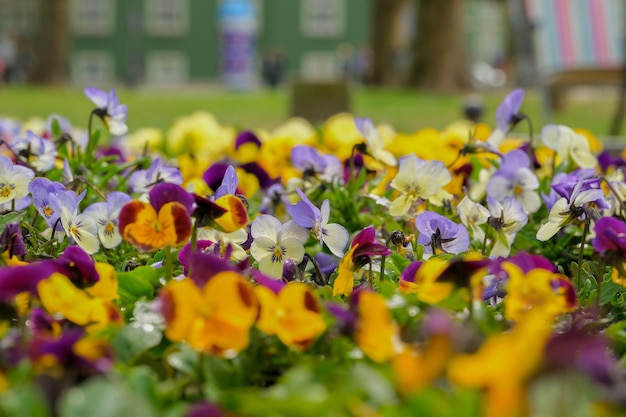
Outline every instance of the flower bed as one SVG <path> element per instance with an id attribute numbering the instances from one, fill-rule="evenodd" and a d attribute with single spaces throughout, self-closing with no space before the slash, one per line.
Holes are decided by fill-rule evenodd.
<path id="1" fill-rule="evenodd" d="M 42 123 L 2 120 L 0 168 L 1 325 L 0 362 L 0 415 L 49 416 L 340 416 L 442 416 L 617 415 L 626 408 L 625 258 L 626 244 L 624 159 L 604 153 L 594 136 L 562 126 L 545 126 L 537 139 L 510 138 L 509 133 L 520 123 L 531 123 L 521 111 L 524 91 L 514 90 L 497 109 L 497 127 L 458 121 L 443 131 L 426 129 L 408 135 L 344 113 L 331 118 L 318 129 L 296 118 L 272 131 L 238 131 L 201 112 L 179 120 L 166 132 L 146 128 L 127 134 L 127 107 L 119 104 L 114 91 L 85 90 L 94 105 L 86 131 L 74 128 L 58 115 Z"/>

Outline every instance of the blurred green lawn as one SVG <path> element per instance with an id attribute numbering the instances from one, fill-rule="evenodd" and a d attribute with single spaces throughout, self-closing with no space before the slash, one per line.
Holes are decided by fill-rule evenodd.
<path id="1" fill-rule="evenodd" d="M 129 105 L 128 124 L 131 130 L 148 126 L 167 129 L 177 117 L 190 114 L 198 110 L 205 110 L 213 113 L 222 124 L 245 128 L 261 127 L 273 128 L 288 118 L 290 110 L 290 98 L 287 90 L 246 93 L 231 93 L 209 86 L 190 86 L 178 89 L 118 88 L 118 95 L 121 102 Z M 359 117 L 371 117 L 376 123 L 388 122 L 399 131 L 411 132 L 424 127 L 442 128 L 461 117 L 463 103 L 467 96 L 460 94 L 446 94 L 396 89 L 381 89 L 357 87 L 352 90 L 352 112 Z M 50 88 L 23 86 L 5 86 L 0 89 L 0 115 L 11 116 L 24 120 L 34 116 L 46 117 L 54 112 L 65 117 L 75 124 L 85 126 L 92 106 L 79 88 Z M 585 98 L 570 97 L 562 111 L 555 114 L 553 121 L 573 127 L 585 128 L 600 136 L 605 136 L 609 129 L 617 98 L 614 91 L 599 90 Z M 521 109 L 531 117 L 537 132 L 546 121 L 541 116 L 541 104 L 538 92 L 529 91 Z M 503 90 L 483 93 L 485 121 L 493 127 L 495 110 L 507 91 Z M 626 128 L 622 128 L 621 136 L 625 136 Z"/>

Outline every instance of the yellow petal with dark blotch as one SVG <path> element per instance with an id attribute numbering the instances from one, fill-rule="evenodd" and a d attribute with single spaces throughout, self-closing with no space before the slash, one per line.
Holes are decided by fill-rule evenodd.
<path id="1" fill-rule="evenodd" d="M 202 297 L 201 292 L 194 282 L 186 278 L 178 281 L 170 281 L 163 289 L 160 294 L 161 306 L 161 310 L 167 325 L 165 333 L 168 338 L 172 341 L 182 341 L 187 339 L 190 334 L 195 322 L 199 319 L 202 319 L 202 307 L 205 303 Z"/>
<path id="2" fill-rule="evenodd" d="M 212 311 L 212 318 L 227 321 L 237 326 L 248 328 L 253 325 L 257 318 L 259 305 L 257 298 L 251 286 L 246 278 L 236 272 L 226 271 L 214 275 L 207 283 L 204 288 L 205 298 Z"/>
<path id="3" fill-rule="evenodd" d="M 260 313 L 256 323 L 256 326 L 264 333 L 268 335 L 275 335 L 279 313 L 278 300 L 276 294 L 268 288 L 261 285 L 259 285 L 253 288 L 259 302 L 260 308 Z"/>
<path id="4" fill-rule="evenodd" d="M 359 319 L 357 331 L 355 338 L 357 344 L 364 354 L 376 362 L 380 363 L 388 360 L 393 356 L 395 352 L 393 340 L 396 334 L 396 327 L 393 322 L 391 314 L 386 304 L 386 299 L 381 295 L 373 292 L 365 291 L 359 297 Z"/>
<path id="5" fill-rule="evenodd" d="M 249 220 L 247 210 L 244 203 L 239 197 L 232 195 L 226 195 L 219 198 L 214 203 L 227 210 L 227 212 L 215 220 L 218 226 L 225 232 L 229 233 L 240 229 L 246 226 Z"/>
<path id="6" fill-rule="evenodd" d="M 123 238 L 142 251 L 150 251 L 160 249 L 169 243 L 163 240 L 163 236 L 156 228 L 158 222 L 156 213 L 153 207 L 149 204 L 139 201 L 133 201 L 126 204 L 122 209 L 120 213 L 120 231 Z"/>
<path id="7" fill-rule="evenodd" d="M 177 202 L 170 202 L 162 206 L 159 212 L 158 217 L 159 224 L 166 240 L 172 245 L 178 246 L 186 242 L 190 238 L 192 226 L 187 209 L 181 204 Z"/>
<path id="8" fill-rule="evenodd" d="M 319 305 L 314 295 L 309 287 L 303 283 L 292 282 L 283 288 L 278 296 L 280 304 L 281 311 L 277 335 L 285 345 L 293 347 L 306 348 L 320 335 L 325 331 L 326 325 L 322 317 L 319 313 Z"/>
<path id="9" fill-rule="evenodd" d="M 144 211 L 147 210 L 153 214 L 156 219 L 156 214 L 154 210 L 150 204 L 138 200 L 134 200 L 125 204 L 120 211 L 118 225 L 120 234 L 126 239 L 126 230 L 127 226 L 135 223 L 141 218 L 146 218 L 144 217 L 151 214 L 140 214 Z"/>

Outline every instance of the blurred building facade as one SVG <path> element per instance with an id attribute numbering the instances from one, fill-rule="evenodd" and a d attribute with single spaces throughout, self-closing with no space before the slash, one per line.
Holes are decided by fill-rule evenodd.
<path id="1" fill-rule="evenodd" d="M 70 56 L 67 68 L 70 82 L 81 84 L 100 84 L 114 82 L 161 84 L 177 84 L 218 79 L 220 74 L 220 38 L 218 12 L 219 0 L 70 0 L 70 25 L 69 30 Z M 286 76 L 311 78 L 333 78 L 360 71 L 366 66 L 371 0 L 250 0 L 255 4 L 257 12 L 256 54 L 260 74 L 262 58 L 267 53 L 279 54 L 284 61 Z M 22 42 L 27 43 L 37 30 L 39 0 L 0 0 L 0 27 Z"/>

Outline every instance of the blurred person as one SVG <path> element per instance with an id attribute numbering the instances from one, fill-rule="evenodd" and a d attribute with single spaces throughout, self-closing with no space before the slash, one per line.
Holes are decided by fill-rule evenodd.
<path id="1" fill-rule="evenodd" d="M 18 52 L 16 42 L 14 36 L 8 31 L 4 31 L 0 39 L 0 59 L 2 62 L 2 78 L 5 84 L 11 82 L 14 78 L 18 57 Z"/>
<path id="2" fill-rule="evenodd" d="M 264 83 L 268 86 L 273 89 L 282 83 L 286 64 L 284 56 L 281 51 L 276 48 L 271 48 L 262 56 L 262 75 Z"/>

